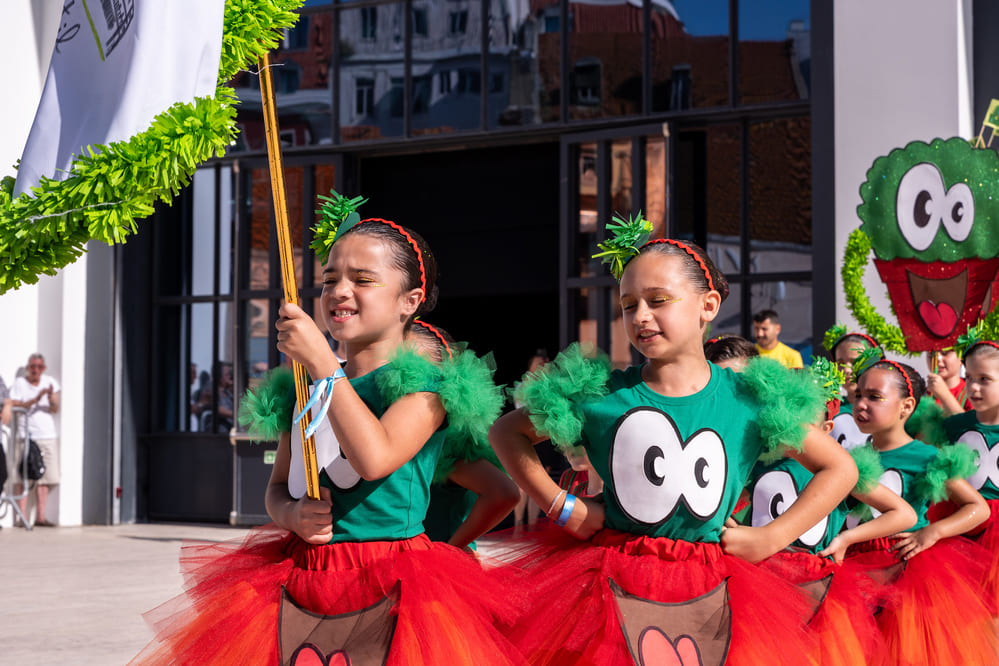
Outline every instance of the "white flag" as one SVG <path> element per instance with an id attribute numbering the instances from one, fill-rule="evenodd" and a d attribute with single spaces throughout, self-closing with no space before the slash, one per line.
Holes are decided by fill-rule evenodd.
<path id="1" fill-rule="evenodd" d="M 15 197 L 39 183 L 42 175 L 58 180 L 64 178 L 72 160 L 88 146 L 124 140 L 147 129 L 155 116 L 178 102 L 191 102 L 194 97 L 211 97 L 215 94 L 220 58 L 225 0 L 65 0 L 58 35 L 38 110 L 21 160 L 15 188 Z"/>

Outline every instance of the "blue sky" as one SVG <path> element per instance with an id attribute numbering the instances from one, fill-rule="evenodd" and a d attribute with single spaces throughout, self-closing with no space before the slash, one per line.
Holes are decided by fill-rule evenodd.
<path id="1" fill-rule="evenodd" d="M 805 20 L 806 28 L 810 27 L 810 0 L 741 0 L 739 8 L 741 17 L 739 26 L 740 40 L 769 40 L 784 39 L 789 21 L 796 19 Z M 696 35 L 714 35 L 728 33 L 728 0 L 673 0 L 673 4 L 679 16 L 684 23 L 688 33 Z"/>

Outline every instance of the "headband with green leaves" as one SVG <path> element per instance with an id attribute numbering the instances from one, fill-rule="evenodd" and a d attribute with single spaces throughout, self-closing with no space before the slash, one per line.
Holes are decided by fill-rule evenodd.
<path id="1" fill-rule="evenodd" d="M 847 334 L 847 327 L 842 324 L 836 324 L 828 329 L 823 336 L 823 346 L 827 352 L 832 353 L 835 346 L 838 341 Z"/>
<path id="2" fill-rule="evenodd" d="M 320 217 L 319 221 L 312 229 L 314 238 L 310 246 L 315 252 L 316 256 L 323 264 L 327 262 L 332 245 L 350 229 L 362 220 L 356 210 L 368 200 L 360 196 L 350 199 L 331 189 L 330 196 L 322 195 L 317 196 L 321 203 L 319 210 L 315 211 Z"/>
<path id="3" fill-rule="evenodd" d="M 977 344 L 984 341 L 980 324 L 968 328 L 966 332 L 958 337 L 953 348 L 960 358 L 964 358 L 967 354 L 969 350 Z"/>
<path id="4" fill-rule="evenodd" d="M 815 383 L 819 385 L 826 403 L 840 400 L 840 391 L 841 387 L 845 382 L 845 376 L 841 370 L 834 364 L 825 358 L 815 358 L 810 368 Z"/>
<path id="5" fill-rule="evenodd" d="M 853 362 L 853 378 L 855 382 L 863 373 L 872 368 L 878 363 L 885 360 L 883 351 L 878 347 L 869 347 L 862 350 L 859 355 Z"/>
<path id="6" fill-rule="evenodd" d="M 627 220 L 616 214 L 606 228 L 610 235 L 608 239 L 598 245 L 601 252 L 593 255 L 593 258 L 601 258 L 602 262 L 609 265 L 612 275 L 619 280 L 629 260 L 638 254 L 641 247 L 649 240 L 654 228 L 652 223 L 643 217 L 640 211 L 636 217 L 629 216 Z"/>

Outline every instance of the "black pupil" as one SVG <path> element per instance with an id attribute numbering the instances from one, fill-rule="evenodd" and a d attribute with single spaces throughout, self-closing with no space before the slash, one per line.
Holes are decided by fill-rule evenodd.
<path id="1" fill-rule="evenodd" d="M 959 202 L 953 206 L 951 214 L 952 218 L 954 222 L 959 222 L 962 220 L 964 212 L 964 207 L 963 203 Z"/>
<path id="2" fill-rule="evenodd" d="M 644 460 L 644 469 L 646 477 L 653 485 L 660 486 L 664 483 L 665 478 L 655 472 L 655 461 L 658 459 L 663 459 L 664 455 L 662 449 L 657 446 L 652 446 L 646 452 Z"/>
<path id="3" fill-rule="evenodd" d="M 922 190 L 916 197 L 913 214 L 916 225 L 921 228 L 926 227 L 929 223 L 930 219 L 930 215 L 927 209 L 927 204 L 931 201 L 932 197 L 926 190 Z"/>
<path id="4" fill-rule="evenodd" d="M 702 458 L 695 463 L 695 479 L 700 488 L 706 488 L 708 484 L 704 473 L 708 466 L 708 461 Z"/>
<path id="5" fill-rule="evenodd" d="M 776 518 L 781 515 L 778 511 L 778 504 L 783 503 L 783 495 L 780 493 L 776 493 L 772 498 L 770 504 L 770 514 L 771 518 Z"/>

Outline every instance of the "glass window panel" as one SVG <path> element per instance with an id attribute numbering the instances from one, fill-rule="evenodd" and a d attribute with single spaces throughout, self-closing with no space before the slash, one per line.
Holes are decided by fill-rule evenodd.
<path id="1" fill-rule="evenodd" d="M 182 352 L 186 346 L 185 337 L 181 334 L 187 327 L 187 306 L 161 306 L 156 308 L 155 319 L 158 335 L 158 353 L 152 355 L 153 372 L 157 380 L 155 384 L 156 398 L 152 406 L 153 429 L 162 432 L 173 432 L 190 429 L 189 425 L 181 426 L 182 420 L 186 419 L 197 383 L 196 378 L 202 370 L 192 359 L 189 366 L 184 366 L 187 355 Z"/>
<path id="2" fill-rule="evenodd" d="M 220 294 L 231 294 L 234 280 L 232 262 L 234 251 L 233 235 L 234 223 L 233 219 L 235 202 L 233 196 L 233 182 L 234 174 L 231 166 L 221 166 L 220 183 L 220 198 L 221 206 L 220 210 L 219 245 L 217 261 L 218 265 Z"/>
<path id="3" fill-rule="evenodd" d="M 796 117 L 751 124 L 749 137 L 751 166 L 749 216 L 751 243 L 751 272 L 796 271 L 812 271 L 811 162 L 811 134 L 810 117 Z"/>
<path id="4" fill-rule="evenodd" d="M 215 421 L 215 401 L 212 394 L 214 389 L 213 380 L 218 373 L 213 355 L 213 303 L 195 303 L 188 306 L 190 314 L 190 331 L 181 331 L 182 336 L 189 336 L 190 344 L 190 362 L 199 369 L 199 378 L 203 370 L 208 372 L 207 383 L 199 383 L 196 393 L 191 395 L 190 418 L 184 429 L 203 432 L 211 432 Z"/>
<path id="5" fill-rule="evenodd" d="M 414 7 L 414 20 L 412 86 L 412 125 L 414 135 L 450 133 L 459 130 L 478 129 L 480 122 L 481 88 L 481 2 L 476 0 L 431 0 Z M 420 14 L 424 23 L 424 32 L 416 30 Z"/>
<path id="6" fill-rule="evenodd" d="M 681 130 L 677 135 L 676 158 L 676 232 L 679 237 L 705 242 L 708 250 L 714 242 L 729 248 L 733 243 L 737 249 L 741 238 L 740 227 L 740 129 L 737 124 L 722 124 Z"/>
<path id="7" fill-rule="evenodd" d="M 751 287 L 751 300 L 753 314 L 767 308 L 776 311 L 780 319 L 781 331 L 779 335 L 780 341 L 800 351 L 805 362 L 809 362 L 812 354 L 812 281 L 776 281 L 754 283 Z"/>
<path id="8" fill-rule="evenodd" d="M 559 7 L 558 0 L 541 0 L 531 4 L 530 11 L 525 10 L 518 33 L 521 43 L 521 53 L 517 58 L 519 68 L 531 70 L 530 82 L 537 84 L 532 90 L 540 122 L 560 122 L 560 93 L 561 89 L 560 60 Z"/>
<path id="9" fill-rule="evenodd" d="M 730 284 L 730 294 L 722 304 L 718 314 L 711 324 L 707 337 L 717 336 L 722 334 L 743 335 L 741 313 L 741 295 L 742 285 L 738 283 Z"/>
<path id="10" fill-rule="evenodd" d="M 214 284 L 216 252 L 215 243 L 216 215 L 215 168 L 197 169 L 193 177 L 190 283 L 189 293 L 194 295 L 214 294 Z"/>
<path id="11" fill-rule="evenodd" d="M 667 181 L 667 168 L 666 161 L 667 155 L 665 138 L 661 136 L 650 136 L 646 142 L 646 160 L 645 207 L 644 214 L 647 220 L 652 221 L 654 228 L 653 237 L 663 237 L 668 226 L 668 214 L 666 185 Z"/>
<path id="12" fill-rule="evenodd" d="M 319 164 L 315 166 L 315 191 L 317 195 L 321 195 L 328 196 L 331 191 L 335 189 L 336 184 L 335 177 L 335 166 L 331 164 Z M 323 265 L 313 251 L 310 251 L 314 265 L 313 273 L 315 280 L 313 286 L 321 286 Z M 358 211 L 362 214 L 362 218 L 366 217 L 363 208 Z M 318 223 L 319 216 L 316 214 L 316 223 Z M 318 205 L 314 205 L 314 209 L 318 209 Z"/>
<path id="13" fill-rule="evenodd" d="M 541 106 L 542 99 L 546 99 L 539 73 L 538 49 L 539 45 L 539 30 L 544 27 L 530 11 L 527 3 L 507 3 L 500 0 L 489 0 L 489 43 L 488 66 L 491 79 L 488 112 L 489 127 L 532 125 L 542 121 Z M 554 104 L 554 112 L 558 114 L 557 95 Z M 553 74 L 558 77 L 557 65 Z"/>
<path id="14" fill-rule="evenodd" d="M 245 302 L 245 310 L 246 324 L 243 328 L 246 336 L 245 345 L 246 358 L 243 370 L 248 378 L 248 386 L 253 387 L 255 379 L 259 380 L 270 367 L 269 356 L 269 342 L 270 330 L 273 326 L 274 320 L 270 311 L 270 301 L 266 299 L 252 299 Z"/>
<path id="15" fill-rule="evenodd" d="M 598 235 L 597 234 L 599 214 L 597 208 L 598 182 L 597 163 L 597 143 L 583 143 L 576 148 L 577 160 L 578 197 L 576 210 L 578 210 L 578 225 L 576 239 L 577 261 L 576 275 L 584 277 L 602 275 L 600 261 L 591 258 L 597 251 Z"/>
<path id="16" fill-rule="evenodd" d="M 252 290 L 268 289 L 270 285 L 270 238 L 272 222 L 272 205 L 269 173 L 267 169 L 260 168 L 251 170 L 250 195 L 249 282 L 248 288 Z"/>
<path id="17" fill-rule="evenodd" d="M 577 338 L 580 343 L 592 345 L 596 348 L 598 341 L 598 325 L 599 313 L 595 293 L 600 288 L 582 288 L 574 292 L 574 305 L 577 328 Z"/>
<path id="18" fill-rule="evenodd" d="M 608 3 L 575 2 L 570 4 L 569 61 L 569 76 L 568 87 L 570 119 L 579 120 L 633 115 L 641 112 L 642 92 L 642 3 L 630 3 L 623 0 L 616 0 Z"/>
<path id="19" fill-rule="evenodd" d="M 729 0 L 675 0 L 670 4 L 653 2 L 651 34 L 652 50 L 652 107 L 655 112 L 723 106 L 729 104 Z"/>
<path id="20" fill-rule="evenodd" d="M 804 100 L 809 98 L 810 78 L 810 0 L 785 0 L 777 3 L 740 3 L 739 16 L 739 104 L 749 104 L 788 100 Z"/>
<path id="21" fill-rule="evenodd" d="M 632 170 L 632 141 L 630 138 L 611 142 L 611 177 L 610 184 L 611 206 L 612 212 L 626 217 L 632 212 L 633 193 Z"/>
<path id="22" fill-rule="evenodd" d="M 614 367 L 618 369 L 626 368 L 632 364 L 632 347 L 626 331 L 622 317 L 622 310 L 620 306 L 620 288 L 616 285 L 611 288 L 610 301 L 610 310 L 611 322 L 610 326 L 611 336 L 611 348 L 609 353 Z"/>
<path id="23" fill-rule="evenodd" d="M 340 10 L 340 114 L 341 140 L 345 142 L 402 136 L 403 132 L 403 106 L 402 83 L 404 76 L 404 35 L 405 23 L 404 4 L 399 3 L 360 8 L 344 8 Z M 416 40 L 421 39 L 414 35 L 414 54 Z"/>

